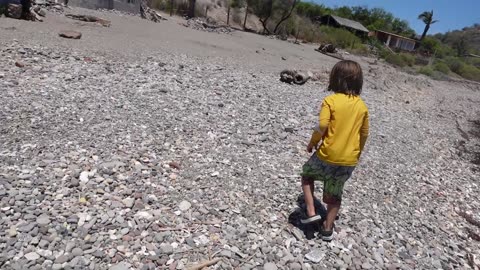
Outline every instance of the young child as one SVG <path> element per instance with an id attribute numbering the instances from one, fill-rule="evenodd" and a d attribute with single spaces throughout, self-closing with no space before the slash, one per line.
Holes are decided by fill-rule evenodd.
<path id="1" fill-rule="evenodd" d="M 302 185 L 306 206 L 306 218 L 300 221 L 305 224 L 321 221 L 321 217 L 316 214 L 313 195 L 314 187 L 314 181 L 320 181 L 324 182 L 323 197 L 323 202 L 327 204 L 327 215 L 321 227 L 322 240 L 331 241 L 333 237 L 334 222 L 340 208 L 344 184 L 350 177 L 358 162 L 368 136 L 369 126 L 368 108 L 360 97 L 363 84 L 363 77 L 360 65 L 353 61 L 345 60 L 337 63 L 333 68 L 330 74 L 328 90 L 335 92 L 323 100 L 319 117 L 319 125 L 315 128 L 307 148 L 308 153 L 317 150 L 303 167 L 302 176 Z"/>

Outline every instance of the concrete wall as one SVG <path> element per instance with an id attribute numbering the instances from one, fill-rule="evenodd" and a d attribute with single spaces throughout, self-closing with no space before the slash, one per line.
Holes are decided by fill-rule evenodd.
<path id="1" fill-rule="evenodd" d="M 114 9 L 127 12 L 134 13 L 140 13 L 140 0 L 69 0 L 68 5 L 91 9 Z"/>

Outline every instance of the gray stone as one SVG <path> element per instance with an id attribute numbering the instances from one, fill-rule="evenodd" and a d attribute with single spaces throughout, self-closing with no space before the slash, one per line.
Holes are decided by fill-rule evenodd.
<path id="1" fill-rule="evenodd" d="M 278 268 L 275 263 L 274 263 L 268 262 L 270 263 L 266 263 L 263 268 L 265 270 L 277 270 Z"/>
<path id="2" fill-rule="evenodd" d="M 54 262 L 56 263 L 54 264 L 62 264 L 69 261 L 70 259 L 68 255 L 61 255 L 57 257 Z"/>
<path id="3" fill-rule="evenodd" d="M 319 249 L 313 249 L 313 250 L 305 255 L 305 258 L 310 261 L 316 263 L 318 263 L 324 258 L 325 254 L 324 252 Z"/>
<path id="4" fill-rule="evenodd" d="M 162 254 L 164 254 L 169 255 L 173 253 L 173 248 L 170 244 L 166 243 L 162 243 L 160 246 L 160 250 Z"/>
<path id="5" fill-rule="evenodd" d="M 52 265 L 52 270 L 59 270 L 63 269 L 63 265 L 61 264 L 56 263 Z"/>
<path id="6" fill-rule="evenodd" d="M 40 258 L 40 255 L 35 252 L 31 252 L 24 255 L 24 256 L 27 260 L 32 261 L 34 261 Z"/>
<path id="7" fill-rule="evenodd" d="M 181 202 L 178 207 L 179 207 L 180 210 L 183 211 L 183 212 L 188 210 L 189 208 L 190 210 L 191 204 L 191 203 L 185 200 Z"/>
<path id="8" fill-rule="evenodd" d="M 50 224 L 50 222 L 51 222 L 49 217 L 47 216 L 41 215 L 43 216 L 39 216 L 36 220 L 37 224 L 40 226 L 45 226 Z"/>
<path id="9" fill-rule="evenodd" d="M 126 198 L 122 200 L 123 204 L 128 208 L 132 208 L 134 206 L 135 200 L 134 198 Z"/>
<path id="10" fill-rule="evenodd" d="M 97 249 L 96 251 L 92 253 L 93 256 L 97 258 L 102 258 L 106 255 L 105 254 L 102 250 Z"/>
<path id="11" fill-rule="evenodd" d="M 72 179 L 71 177 L 70 183 L 70 187 L 78 187 L 80 184 L 80 182 L 78 178 L 73 177 Z M 72 222 L 70 223 L 74 223 L 76 222 Z"/>
<path id="12" fill-rule="evenodd" d="M 300 270 L 302 269 L 302 265 L 300 263 L 294 262 L 296 263 L 292 263 L 289 265 L 289 269 L 292 270 Z"/>
<path id="13" fill-rule="evenodd" d="M 223 250 L 220 252 L 220 256 L 228 258 L 231 258 L 232 256 L 232 252 L 229 250 Z"/>
<path id="14" fill-rule="evenodd" d="M 8 233 L 10 237 L 15 237 L 17 235 L 17 231 L 16 227 L 12 226 L 9 230 Z"/>
<path id="15" fill-rule="evenodd" d="M 372 269 L 373 267 L 370 263 L 366 262 L 365 262 L 361 265 L 362 269 Z"/>
<path id="16" fill-rule="evenodd" d="M 76 243 L 74 242 L 67 242 L 65 249 L 66 252 L 70 253 L 72 250 L 76 245 Z"/>
<path id="17" fill-rule="evenodd" d="M 120 263 L 114 265 L 109 268 L 109 270 L 129 270 L 131 266 L 129 263 L 124 262 L 120 262 Z"/>
<path id="18" fill-rule="evenodd" d="M 81 248 L 75 247 L 77 248 L 73 248 L 73 251 L 72 249 L 71 254 L 75 257 L 84 255 L 83 254 L 83 250 Z"/>
<path id="19" fill-rule="evenodd" d="M 43 249 L 47 247 L 49 245 L 49 241 L 48 241 L 44 239 L 43 239 L 39 242 L 38 246 Z"/>

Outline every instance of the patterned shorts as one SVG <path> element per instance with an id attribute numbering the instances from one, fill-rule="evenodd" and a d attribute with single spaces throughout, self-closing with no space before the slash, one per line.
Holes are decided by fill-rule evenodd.
<path id="1" fill-rule="evenodd" d="M 324 183 L 323 196 L 323 201 L 328 204 L 338 205 L 341 203 L 344 185 L 346 181 L 350 178 L 356 166 L 342 166 L 329 164 L 319 159 L 315 152 L 308 161 L 304 164 L 302 173 L 301 174 L 303 181 L 321 181 Z"/>

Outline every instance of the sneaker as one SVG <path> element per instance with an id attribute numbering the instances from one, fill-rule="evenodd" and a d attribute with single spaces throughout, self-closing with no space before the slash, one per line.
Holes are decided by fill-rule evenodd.
<path id="1" fill-rule="evenodd" d="M 313 223 L 318 222 L 322 219 L 320 215 L 314 215 L 314 216 L 303 219 L 300 220 L 302 224 L 309 224 Z"/>
<path id="2" fill-rule="evenodd" d="M 325 241 L 329 242 L 333 240 L 334 236 L 334 225 L 330 231 L 328 231 L 324 230 L 323 225 L 321 225 L 321 237 L 323 241 Z"/>

